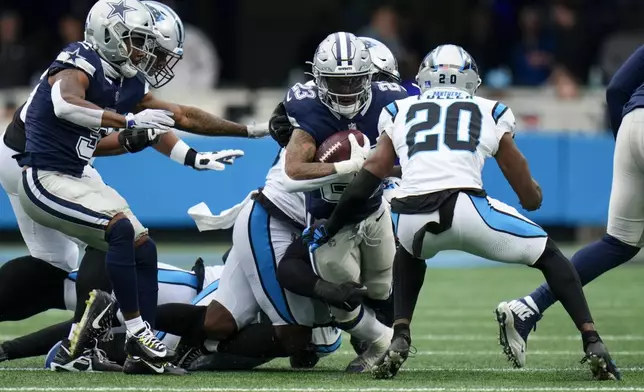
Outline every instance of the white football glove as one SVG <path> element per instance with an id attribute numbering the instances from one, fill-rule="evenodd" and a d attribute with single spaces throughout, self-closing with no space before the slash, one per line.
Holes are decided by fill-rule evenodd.
<path id="1" fill-rule="evenodd" d="M 154 109 L 147 109 L 135 114 L 129 112 L 126 116 L 126 129 L 149 129 L 164 130 L 174 126 L 175 122 L 172 117 L 174 114 L 170 111 Z"/>
<path id="2" fill-rule="evenodd" d="M 248 138 L 259 138 L 267 136 L 270 134 L 269 127 L 269 122 L 267 122 L 256 124 L 254 121 L 252 124 L 248 124 L 247 127 Z"/>
<path id="3" fill-rule="evenodd" d="M 210 170 L 221 171 L 225 169 L 226 165 L 232 165 L 237 157 L 238 158 L 244 156 L 244 152 L 241 150 L 224 150 L 216 152 L 200 152 L 196 154 L 194 169 L 199 170 Z"/>
<path id="4" fill-rule="evenodd" d="M 360 146 L 354 134 L 349 134 L 348 138 L 351 146 L 351 155 L 349 159 L 341 162 L 334 163 L 335 168 L 337 173 L 342 175 L 354 173 L 358 172 L 362 167 L 365 160 L 369 157 L 370 151 L 370 140 L 364 135 L 364 146 Z"/>

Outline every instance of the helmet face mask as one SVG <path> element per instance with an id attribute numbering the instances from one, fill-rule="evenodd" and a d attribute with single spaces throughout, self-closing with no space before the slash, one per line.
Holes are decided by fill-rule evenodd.
<path id="1" fill-rule="evenodd" d="M 401 83 L 397 60 L 389 48 L 381 42 L 375 39 L 368 37 L 357 37 L 364 43 L 366 48 L 369 50 L 371 59 L 373 64 L 372 76 L 372 80 L 393 83 Z"/>
<path id="2" fill-rule="evenodd" d="M 370 55 L 364 44 L 352 34 L 343 32 L 330 34 L 318 47 L 312 65 L 315 82 L 318 87 L 318 95 L 322 102 L 332 111 L 343 116 L 351 118 L 360 112 L 368 102 L 371 96 L 371 79 L 372 65 Z"/>

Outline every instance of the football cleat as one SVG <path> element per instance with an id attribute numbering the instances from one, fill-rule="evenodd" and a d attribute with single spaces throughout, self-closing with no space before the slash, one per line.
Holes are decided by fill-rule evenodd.
<path id="1" fill-rule="evenodd" d="M 398 335 L 393 338 L 391 343 L 384 354 L 377 360 L 372 369 L 372 376 L 376 379 L 390 379 L 395 377 L 403 364 L 409 356 L 411 348 L 410 343 L 410 339 L 408 336 Z"/>
<path id="2" fill-rule="evenodd" d="M 346 366 L 345 372 L 354 373 L 362 373 L 369 372 L 378 360 L 384 355 L 391 343 L 393 335 L 393 329 L 387 327 L 385 334 L 379 339 L 370 344 L 365 352 L 357 357 Z"/>
<path id="3" fill-rule="evenodd" d="M 153 375 L 165 374 L 168 375 L 186 375 L 189 373 L 184 369 L 180 368 L 170 363 L 154 363 L 139 357 L 128 356 L 123 367 L 123 373 L 128 374 Z"/>
<path id="4" fill-rule="evenodd" d="M 81 320 L 76 326 L 72 334 L 72 337 L 69 342 L 69 351 L 71 358 L 76 358 L 84 354 L 85 350 L 95 344 L 95 340 L 111 330 L 112 322 L 116 312 L 115 299 L 109 294 L 100 290 L 92 290 L 86 303 L 86 308 Z"/>
<path id="5" fill-rule="evenodd" d="M 204 355 L 204 351 L 199 348 L 180 343 L 177 348 L 175 358 L 176 358 L 173 364 L 181 368 L 186 369 L 190 368 L 191 364 L 197 359 Z"/>
<path id="6" fill-rule="evenodd" d="M 174 355 L 173 351 L 168 349 L 155 335 L 146 321 L 145 323 L 145 327 L 134 334 L 126 330 L 126 345 L 125 349 L 128 357 L 134 357 L 139 358 L 147 362 L 154 363 L 163 364 L 170 361 Z"/>
<path id="7" fill-rule="evenodd" d="M 45 364 L 45 368 L 49 369 L 53 371 L 64 372 L 97 371 L 98 372 L 121 372 L 123 367 L 114 362 L 110 361 L 102 350 L 96 348 L 86 349 L 84 353 L 76 358 L 72 358 L 71 353 L 69 340 L 66 338 L 52 347 L 46 357 Z"/>
<path id="8" fill-rule="evenodd" d="M 540 320 L 542 316 L 537 310 L 530 307 L 524 299 L 519 299 L 508 302 L 501 302 L 497 307 L 494 313 L 499 326 L 499 343 L 503 348 L 503 352 L 515 368 L 521 368 L 525 366 L 527 344 L 528 336 L 531 330 L 536 329 L 536 323 Z"/>
<path id="9" fill-rule="evenodd" d="M 317 353 L 317 347 L 311 344 L 307 349 L 290 356 L 289 360 L 291 368 L 296 369 L 313 369 L 318 362 L 320 358 Z"/>
<path id="10" fill-rule="evenodd" d="M 587 363 L 589 364 L 594 378 L 598 380 L 621 380 L 621 374 L 614 361 L 611 357 L 607 349 L 599 337 L 592 337 L 587 343 L 585 350 L 586 355 L 582 358 L 581 363 Z"/>

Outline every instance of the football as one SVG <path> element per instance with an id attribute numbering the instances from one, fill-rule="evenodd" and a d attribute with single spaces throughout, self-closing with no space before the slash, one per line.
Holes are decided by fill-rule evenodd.
<path id="1" fill-rule="evenodd" d="M 350 134 L 354 134 L 358 143 L 362 146 L 364 146 L 366 136 L 358 130 L 348 130 L 335 133 L 325 140 L 318 148 L 316 154 L 316 161 L 324 163 L 333 163 L 348 160 L 351 155 L 351 145 L 348 138 Z"/>

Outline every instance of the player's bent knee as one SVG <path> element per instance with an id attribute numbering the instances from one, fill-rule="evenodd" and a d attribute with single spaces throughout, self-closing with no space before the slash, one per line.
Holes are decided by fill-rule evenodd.
<path id="1" fill-rule="evenodd" d="M 117 214 L 108 225 L 108 228 L 105 234 L 105 239 L 108 244 L 114 244 L 128 242 L 134 243 L 135 232 L 134 228 L 131 222 L 125 216 L 121 214 Z"/>
<path id="2" fill-rule="evenodd" d="M 307 349 L 309 343 L 312 337 L 312 329 L 309 327 L 297 325 L 282 325 L 275 327 L 275 332 L 285 350 L 289 356 L 298 354 Z"/>
<path id="3" fill-rule="evenodd" d="M 204 331 L 209 339 L 218 340 L 223 340 L 228 338 L 234 334 L 237 330 L 237 324 L 232 314 L 222 305 L 218 301 L 213 301 L 207 306 L 206 315 L 204 321 Z"/>

